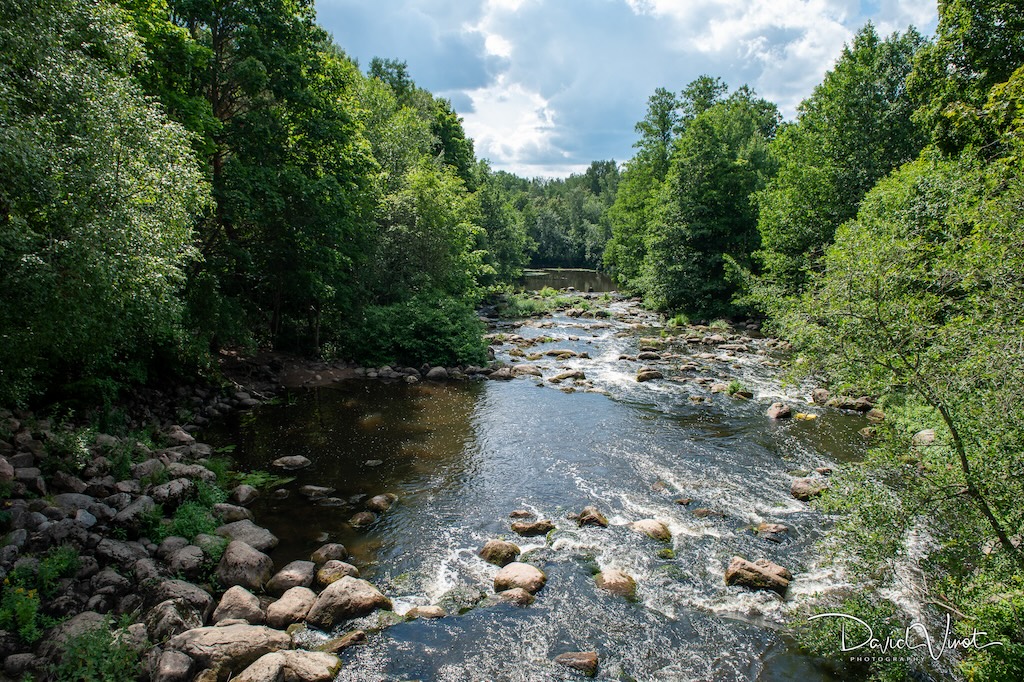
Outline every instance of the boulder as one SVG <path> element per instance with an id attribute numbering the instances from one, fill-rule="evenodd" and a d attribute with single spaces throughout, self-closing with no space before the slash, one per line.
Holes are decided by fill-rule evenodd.
<path id="1" fill-rule="evenodd" d="M 177 598 L 162 601 L 147 612 L 144 619 L 144 624 L 150 640 L 159 643 L 164 641 L 180 633 L 203 625 L 203 618 L 200 612 L 183 599 Z"/>
<path id="2" fill-rule="evenodd" d="M 275 459 L 272 463 L 273 466 L 289 471 L 299 470 L 311 466 L 312 462 L 307 457 L 300 455 L 291 455 Z"/>
<path id="3" fill-rule="evenodd" d="M 730 586 L 736 585 L 755 590 L 762 590 L 773 591 L 784 597 L 793 575 L 783 567 L 763 559 L 754 562 L 750 562 L 738 556 L 734 556 L 725 572 L 725 583 Z"/>
<path id="4" fill-rule="evenodd" d="M 357 568 L 351 564 L 337 560 L 329 560 L 322 565 L 316 572 L 315 579 L 318 586 L 325 587 L 344 577 L 349 576 L 359 578 L 360 574 Z"/>
<path id="5" fill-rule="evenodd" d="M 925 429 L 915 433 L 911 439 L 911 444 L 916 447 L 924 447 L 932 445 L 936 442 L 936 431 L 933 429 Z"/>
<path id="6" fill-rule="evenodd" d="M 318 648 L 319 651 L 330 653 L 338 653 L 352 646 L 366 642 L 366 632 L 362 630 L 353 630 L 341 636 L 330 640 Z"/>
<path id="7" fill-rule="evenodd" d="M 427 373 L 425 378 L 428 380 L 437 381 L 443 381 L 448 379 L 449 375 L 447 369 L 443 367 L 432 367 Z"/>
<path id="8" fill-rule="evenodd" d="M 172 574 L 179 574 L 191 578 L 198 577 L 202 571 L 206 556 L 200 547 L 193 545 L 187 545 L 169 554 L 167 558 L 168 566 Z"/>
<path id="9" fill-rule="evenodd" d="M 236 677 L 232 678 L 232 682 L 327 682 L 332 681 L 342 665 L 338 656 L 329 653 L 298 650 L 272 652 L 263 656 L 249 666 Z"/>
<path id="10" fill-rule="evenodd" d="M 160 581 L 151 589 L 145 593 L 146 603 L 150 605 L 157 604 L 164 601 L 178 599 L 182 600 L 198 612 L 202 621 L 205 621 L 212 611 L 214 604 L 214 599 L 209 593 L 197 586 L 182 580 L 165 579 Z M 136 573 L 138 576 L 140 565 L 136 564 Z"/>
<path id="11" fill-rule="evenodd" d="M 263 624 L 266 618 L 260 603 L 260 599 L 243 587 L 236 585 L 231 587 L 225 592 L 213 614 L 212 619 L 213 623 L 218 623 L 225 620 L 242 620 L 254 625 Z"/>
<path id="12" fill-rule="evenodd" d="M 260 625 L 234 624 L 230 625 L 195 628 L 177 635 L 168 641 L 167 648 L 183 652 L 194 660 L 200 669 L 210 669 L 218 671 L 220 677 L 225 678 L 237 674 L 266 654 L 291 648 L 291 638 L 287 633 Z"/>
<path id="13" fill-rule="evenodd" d="M 284 593 L 280 599 L 267 606 L 266 619 L 269 626 L 279 629 L 284 629 L 294 623 L 302 622 L 305 618 L 316 599 L 316 593 L 306 587 L 297 586 L 291 588 Z"/>
<path id="14" fill-rule="evenodd" d="M 278 597 L 291 588 L 296 586 L 307 587 L 311 586 L 316 575 L 316 564 L 310 561 L 292 561 L 275 574 L 267 583 L 265 589 L 268 594 Z"/>
<path id="15" fill-rule="evenodd" d="M 170 427 L 164 435 L 167 441 L 169 441 L 173 446 L 190 445 L 195 444 L 195 438 L 181 427 L 178 424 Z"/>
<path id="16" fill-rule="evenodd" d="M 545 520 L 540 520 L 532 522 L 516 522 L 511 524 L 511 530 L 522 536 L 534 536 L 545 535 L 556 527 L 551 521 Z"/>
<path id="17" fill-rule="evenodd" d="M 362 528 L 370 526 L 377 520 L 377 516 L 372 512 L 364 511 L 357 513 L 350 518 L 349 523 L 356 528 Z"/>
<path id="18" fill-rule="evenodd" d="M 447 614 L 443 608 L 435 605 L 427 605 L 425 606 L 419 606 L 415 607 L 406 613 L 406 617 L 412 619 L 437 619 L 445 617 Z"/>
<path id="19" fill-rule="evenodd" d="M 122 527 L 134 532 L 140 531 L 142 527 L 143 521 L 156 507 L 156 503 L 152 497 L 144 495 L 135 499 L 127 507 L 116 513 L 113 521 L 116 526 Z"/>
<path id="20" fill-rule="evenodd" d="M 778 420 L 792 417 L 792 410 L 787 404 L 780 402 L 776 402 L 769 407 L 766 413 L 769 419 Z"/>
<path id="21" fill-rule="evenodd" d="M 554 659 L 555 663 L 578 671 L 589 677 L 595 677 L 598 667 L 598 654 L 592 650 L 588 652 L 569 652 L 561 654 Z"/>
<path id="22" fill-rule="evenodd" d="M 315 564 L 319 565 L 331 560 L 343 560 L 348 558 L 348 552 L 344 545 L 337 543 L 326 543 L 312 553 L 310 560 Z"/>
<path id="23" fill-rule="evenodd" d="M 821 388 L 817 388 L 812 391 L 811 396 L 814 403 L 818 405 L 825 405 L 829 402 L 831 395 L 827 389 Z"/>
<path id="24" fill-rule="evenodd" d="M 775 523 L 763 522 L 756 527 L 755 532 L 761 537 L 772 542 L 781 543 L 788 535 L 789 529 L 786 525 Z"/>
<path id="25" fill-rule="evenodd" d="M 367 509 L 374 512 L 383 513 L 390 509 L 398 499 L 397 495 L 388 493 L 375 496 L 368 500 L 366 504 Z"/>
<path id="26" fill-rule="evenodd" d="M 599 573 L 595 576 L 595 580 L 598 587 L 615 595 L 625 597 L 629 599 L 635 598 L 637 586 L 635 579 L 624 572 L 616 569 L 609 569 Z"/>
<path id="27" fill-rule="evenodd" d="M 349 576 L 345 576 L 329 585 L 317 598 L 306 617 L 306 621 L 315 627 L 328 630 L 341 621 L 366 615 L 379 608 L 391 610 L 392 602 L 367 581 Z"/>
<path id="28" fill-rule="evenodd" d="M 247 506 L 260 496 L 258 489 L 253 486 L 246 484 L 241 484 L 233 489 L 231 495 L 231 499 L 235 501 L 238 505 Z"/>
<path id="29" fill-rule="evenodd" d="M 531 565 L 519 562 L 513 562 L 502 568 L 495 577 L 493 582 L 495 593 L 515 588 L 521 588 L 532 594 L 538 592 L 546 582 L 546 576 L 541 570 Z"/>
<path id="30" fill-rule="evenodd" d="M 543 375 L 541 370 L 538 366 L 531 364 L 521 364 L 512 368 L 513 375 L 518 376 L 531 376 L 542 377 Z"/>
<path id="31" fill-rule="evenodd" d="M 496 596 L 498 601 L 513 604 L 517 606 L 527 606 L 531 604 L 535 601 L 534 595 L 522 588 L 513 588 L 499 592 Z"/>
<path id="32" fill-rule="evenodd" d="M 253 591 L 261 591 L 272 576 L 273 562 L 267 555 L 238 540 L 232 540 L 225 550 L 217 569 L 216 575 L 221 584 L 225 586 L 239 585 Z"/>
<path id="33" fill-rule="evenodd" d="M 151 682 L 191 682 L 194 663 L 190 657 L 182 652 L 173 650 L 166 650 L 161 652 L 152 665 L 150 672 Z"/>
<path id="34" fill-rule="evenodd" d="M 268 530 L 258 526 L 248 519 L 244 519 L 220 526 L 215 530 L 216 534 L 234 541 L 241 541 L 261 552 L 267 551 L 277 546 L 279 539 Z"/>
<path id="35" fill-rule="evenodd" d="M 608 523 L 607 517 L 594 506 L 587 506 L 581 512 L 577 520 L 579 526 L 594 525 L 594 526 L 607 527 Z"/>
<path id="36" fill-rule="evenodd" d="M 212 511 L 214 515 L 225 523 L 229 523 L 242 520 L 252 520 L 252 513 L 244 507 L 227 503 L 218 503 L 213 506 Z"/>
<path id="37" fill-rule="evenodd" d="M 581 370 L 567 370 L 556 375 L 548 380 L 552 383 L 559 383 L 567 379 L 580 380 L 585 380 L 585 373 Z"/>
<path id="38" fill-rule="evenodd" d="M 167 482 L 156 486 L 149 491 L 150 495 L 157 504 L 163 505 L 176 506 L 195 489 L 194 483 L 190 480 L 186 478 L 177 478 Z"/>
<path id="39" fill-rule="evenodd" d="M 641 383 L 653 380 L 665 378 L 661 371 L 659 371 L 652 368 L 643 368 L 636 374 L 636 381 Z"/>
<path id="40" fill-rule="evenodd" d="M 661 542 L 667 542 L 671 541 L 671 533 L 667 526 L 662 522 L 652 519 L 643 519 L 631 523 L 629 527 L 636 532 L 644 534 L 651 538 Z"/>
<path id="41" fill-rule="evenodd" d="M 500 540 L 489 540 L 480 551 L 480 556 L 487 562 L 502 567 L 515 561 L 521 552 L 520 547 L 512 543 Z"/>
<path id="42" fill-rule="evenodd" d="M 824 478 L 810 477 L 802 477 L 794 480 L 791 485 L 791 493 L 794 498 L 803 501 L 807 501 L 820 496 L 823 491 L 829 487 L 828 481 Z"/>

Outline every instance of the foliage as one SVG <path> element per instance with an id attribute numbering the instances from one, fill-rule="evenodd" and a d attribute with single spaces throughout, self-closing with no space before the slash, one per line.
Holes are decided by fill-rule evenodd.
<path id="1" fill-rule="evenodd" d="M 3 591 L 0 600 L 0 628 L 15 633 L 26 643 L 33 644 L 41 638 L 45 626 L 41 623 L 39 610 L 40 604 L 37 590 L 28 588 L 12 582 L 9 578 L 5 578 L 3 584 Z"/>
<path id="2" fill-rule="evenodd" d="M 57 682 L 123 682 L 137 677 L 139 662 L 138 652 L 125 640 L 122 632 L 116 629 L 112 619 L 108 618 L 105 624 L 85 631 L 68 639 L 64 646 L 59 662 L 52 666 L 50 673 Z"/>
<path id="3" fill-rule="evenodd" d="M 14 632 L 25 642 L 31 644 L 39 640 L 45 629 L 54 625 L 53 621 L 41 612 L 41 597 L 52 597 L 56 595 L 62 579 L 74 575 L 79 567 L 78 552 L 70 546 L 60 546 L 49 551 L 39 560 L 35 569 L 25 566 L 18 567 L 4 580 L 0 600 L 0 628 Z"/>

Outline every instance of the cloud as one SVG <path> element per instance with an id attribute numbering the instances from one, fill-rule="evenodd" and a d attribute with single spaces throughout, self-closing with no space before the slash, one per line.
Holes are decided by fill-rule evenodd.
<path id="1" fill-rule="evenodd" d="M 722 77 L 732 88 L 747 83 L 761 95 L 777 103 L 785 116 L 794 117 L 798 103 L 810 94 L 856 31 L 870 19 L 883 36 L 912 24 L 927 34 L 935 28 L 935 3 L 905 0 L 398 0 L 370 5 L 360 0 L 318 0 L 320 20 L 347 52 L 367 65 L 372 55 L 404 59 L 418 84 L 453 101 L 480 156 L 489 158 L 493 166 L 528 176 L 555 175 L 585 168 L 592 160 L 615 159 L 622 162 L 633 156 L 634 124 L 644 116 L 648 96 L 659 86 L 678 91 L 702 73 Z"/>

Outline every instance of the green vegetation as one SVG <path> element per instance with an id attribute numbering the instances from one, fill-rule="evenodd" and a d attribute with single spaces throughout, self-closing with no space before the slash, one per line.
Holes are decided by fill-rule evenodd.
<path id="1" fill-rule="evenodd" d="M 62 579 L 73 576 L 79 567 L 78 553 L 73 547 L 61 546 L 50 550 L 38 562 L 35 568 L 24 565 L 16 569 L 4 579 L 0 599 L 0 628 L 16 633 L 24 642 L 32 644 L 40 639 L 44 631 L 55 624 L 54 620 L 40 612 L 40 596 L 51 597 L 56 595 Z"/>
<path id="2" fill-rule="evenodd" d="M 119 682 L 136 678 L 138 674 L 139 655 L 123 638 L 112 619 L 108 617 L 105 625 L 90 629 L 68 639 L 65 645 L 59 662 L 52 667 L 50 673 L 57 682 Z"/>

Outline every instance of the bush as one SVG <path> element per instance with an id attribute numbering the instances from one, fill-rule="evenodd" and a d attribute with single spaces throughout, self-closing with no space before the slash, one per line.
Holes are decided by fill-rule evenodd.
<path id="1" fill-rule="evenodd" d="M 106 625 L 86 631 L 67 640 L 60 662 L 52 667 L 50 672 L 57 682 L 122 682 L 138 678 L 139 654 L 120 638 L 112 620 L 108 618 Z"/>

